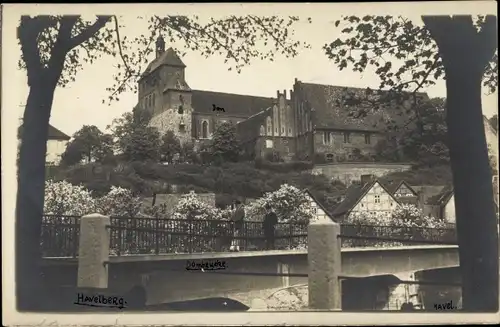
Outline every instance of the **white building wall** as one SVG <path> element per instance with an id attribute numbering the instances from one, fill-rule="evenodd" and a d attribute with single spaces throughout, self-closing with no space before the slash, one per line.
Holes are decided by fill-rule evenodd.
<path id="1" fill-rule="evenodd" d="M 59 164 L 60 160 L 61 160 L 61 156 L 64 152 L 66 148 L 68 141 L 64 140 L 48 140 L 47 142 L 47 146 L 46 163 L 55 164 L 55 165 Z"/>
<path id="2" fill-rule="evenodd" d="M 386 192 L 382 186 L 377 182 L 372 187 L 367 193 L 351 211 L 351 213 L 376 212 L 381 214 L 385 213 L 389 214 L 395 209 L 399 206 L 399 205 L 388 192 Z"/>
<path id="3" fill-rule="evenodd" d="M 455 200 L 454 195 L 452 195 L 449 200 L 444 207 L 443 212 L 443 218 L 446 222 L 451 224 L 452 223 L 454 224 L 456 220 L 455 205 Z"/>

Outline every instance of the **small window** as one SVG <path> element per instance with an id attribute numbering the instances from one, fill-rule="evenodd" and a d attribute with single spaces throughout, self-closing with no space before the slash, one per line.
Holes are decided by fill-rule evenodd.
<path id="1" fill-rule="evenodd" d="M 365 134 L 365 144 L 371 144 L 371 135 L 369 134 Z"/>
<path id="2" fill-rule="evenodd" d="M 184 112 L 182 103 L 180 106 L 179 104 L 178 110 L 178 114 L 182 115 Z"/>
<path id="3" fill-rule="evenodd" d="M 273 148 L 273 141 L 268 139 L 267 141 L 266 139 L 266 148 Z"/>
<path id="4" fill-rule="evenodd" d="M 375 195 L 375 203 L 380 203 L 380 195 Z"/>
<path id="5" fill-rule="evenodd" d="M 326 145 L 331 144 L 331 134 L 328 132 L 323 132 L 323 145 L 324 143 Z"/>
<path id="6" fill-rule="evenodd" d="M 344 143 L 350 143 L 350 133 L 344 133 Z"/>
<path id="7" fill-rule="evenodd" d="M 291 134 L 292 134 L 292 129 L 290 128 L 288 128 L 288 133 Z"/>
<path id="8" fill-rule="evenodd" d="M 327 153 L 326 156 L 326 161 L 331 162 L 333 162 L 334 159 L 334 155 L 331 153 Z"/>

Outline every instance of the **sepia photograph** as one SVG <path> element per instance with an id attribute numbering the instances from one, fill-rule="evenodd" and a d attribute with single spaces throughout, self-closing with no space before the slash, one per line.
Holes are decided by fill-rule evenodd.
<path id="1" fill-rule="evenodd" d="M 498 57 L 497 9 L 494 1 L 334 3 L 44 4 L 5 4 L 1 5 L 2 138 L 2 252 L 4 325 L 264 325 L 382 325 L 474 323 L 499 323 Z"/>

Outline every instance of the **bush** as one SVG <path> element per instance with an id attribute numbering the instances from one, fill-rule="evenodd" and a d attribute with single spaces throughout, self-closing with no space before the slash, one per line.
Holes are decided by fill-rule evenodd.
<path id="1" fill-rule="evenodd" d="M 306 168 L 309 163 L 305 162 L 279 163 L 273 163 L 270 169 L 257 169 L 253 162 L 224 163 L 220 166 L 211 166 L 192 164 L 182 164 L 164 165 L 152 162 L 132 162 L 113 166 L 100 164 L 98 170 L 95 165 L 82 165 L 69 168 L 63 172 L 62 177 L 73 184 L 82 184 L 102 195 L 113 186 L 129 189 L 135 194 L 149 196 L 158 189 L 158 185 L 178 185 L 180 192 L 187 193 L 192 190 L 199 192 L 212 192 L 218 194 L 230 194 L 240 198 L 259 198 L 265 193 L 277 190 L 282 184 L 287 183 L 301 189 L 308 189 L 325 205 L 331 205 L 331 201 L 327 201 L 328 198 L 336 198 L 338 192 L 344 190 L 345 186 L 339 183 L 332 184 L 331 180 L 322 175 L 313 175 L 305 171 L 293 171 L 294 167 Z"/>
<path id="2" fill-rule="evenodd" d="M 447 228 L 445 221 L 429 216 L 424 216 L 422 210 L 411 204 L 401 204 L 393 211 L 388 213 L 376 212 L 361 212 L 351 213 L 347 219 L 344 233 L 349 235 L 372 236 L 410 240 L 441 240 L 445 238 L 453 237 L 453 231 Z M 383 241 L 355 239 L 343 239 L 343 246 L 371 246 L 378 247 L 407 245 L 412 243 L 405 244 L 395 241 Z"/>

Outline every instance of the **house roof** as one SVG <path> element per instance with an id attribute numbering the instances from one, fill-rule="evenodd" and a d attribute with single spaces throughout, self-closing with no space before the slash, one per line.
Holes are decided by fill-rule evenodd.
<path id="1" fill-rule="evenodd" d="M 69 140 L 72 138 L 63 132 L 61 131 L 49 124 L 48 135 L 47 139 L 50 140 Z M 23 125 L 22 125 L 18 127 L 18 139 L 20 139 L 23 131 Z"/>
<path id="2" fill-rule="evenodd" d="M 395 202 L 399 203 L 398 199 L 394 198 L 394 196 L 390 192 L 385 185 L 378 180 L 373 181 L 365 184 L 357 183 L 350 185 L 346 192 L 344 201 L 337 206 L 333 213 L 333 216 L 340 216 L 349 213 L 367 193 L 375 184 L 379 184 L 394 200 Z"/>
<path id="3" fill-rule="evenodd" d="M 333 216 L 332 213 L 330 213 L 328 209 L 326 209 L 321 202 L 317 200 L 314 196 L 308 189 L 303 189 L 304 193 L 308 194 L 316 203 L 325 213 L 329 218 L 333 220 Z"/>
<path id="4" fill-rule="evenodd" d="M 147 67 L 141 76 L 141 78 L 152 72 L 158 68 L 163 65 L 175 66 L 178 67 L 185 68 L 186 66 L 177 54 L 174 49 L 170 47 L 151 62 Z"/>
<path id="5" fill-rule="evenodd" d="M 200 113 L 212 113 L 213 111 L 212 104 L 225 109 L 225 115 L 231 115 L 249 117 L 258 113 L 268 108 L 273 106 L 277 99 L 264 97 L 217 92 L 197 90 L 192 90 L 192 106 L 195 112 Z"/>
<path id="6" fill-rule="evenodd" d="M 445 186 L 439 193 L 427 199 L 427 204 L 434 205 L 445 205 L 449 200 L 453 194 L 454 193 L 453 188 L 452 186 Z"/>
<path id="7" fill-rule="evenodd" d="M 418 194 L 423 196 L 424 200 L 425 201 L 434 196 L 441 193 L 446 186 L 444 185 L 437 185 L 439 186 L 433 185 L 420 185 L 416 186 L 412 186 L 412 189 L 416 191 L 417 193 Z"/>
<path id="8" fill-rule="evenodd" d="M 385 185 L 388 191 L 393 195 L 394 195 L 397 190 L 403 185 L 405 185 L 409 190 L 413 192 L 416 197 L 417 193 L 413 188 L 413 187 L 403 180 L 398 180 L 400 181 L 394 181 L 390 183 L 386 183 Z"/>
<path id="9" fill-rule="evenodd" d="M 309 104 L 314 111 L 314 121 L 316 128 L 323 128 L 343 130 L 379 131 L 387 126 L 389 122 L 394 122 L 397 124 L 402 124 L 412 117 L 402 110 L 401 105 L 385 106 L 376 111 L 372 108 L 362 104 L 350 106 L 344 105 L 340 100 L 343 96 L 350 95 L 354 95 L 358 97 L 365 97 L 366 92 L 366 88 L 358 88 L 306 83 L 297 81 L 296 85 L 298 90 Z M 349 112 L 366 111 L 367 113 L 366 117 L 350 117 Z M 428 98 L 427 94 L 423 93 L 418 93 L 419 98 Z M 390 94 L 387 92 L 383 92 L 380 94 Z"/>

